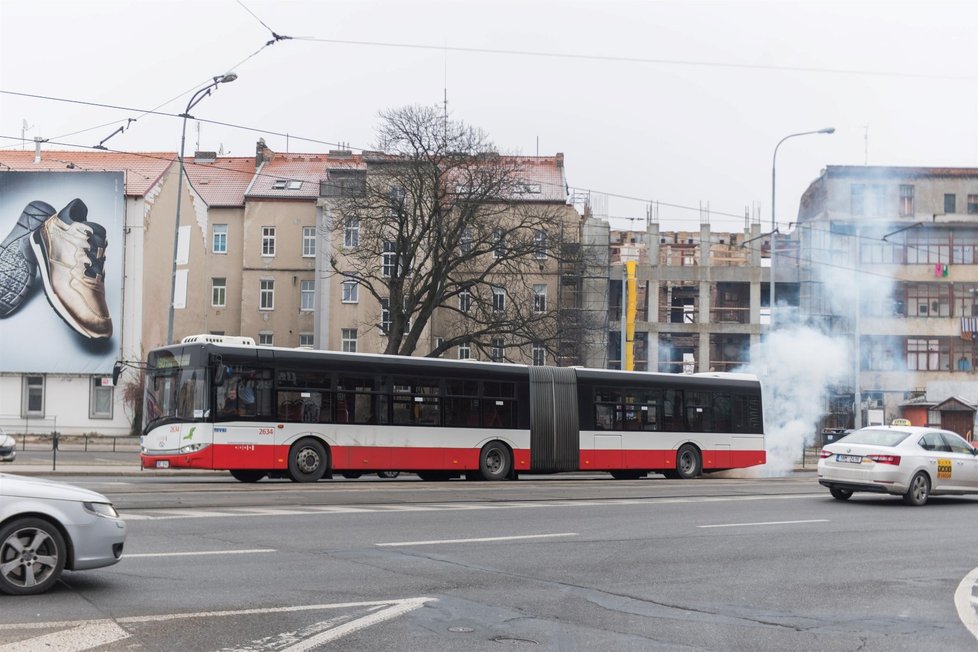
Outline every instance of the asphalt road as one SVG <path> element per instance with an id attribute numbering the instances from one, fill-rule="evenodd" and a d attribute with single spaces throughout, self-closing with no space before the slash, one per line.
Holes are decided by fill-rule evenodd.
<path id="1" fill-rule="evenodd" d="M 845 504 L 831 499 L 808 472 L 781 479 L 729 479 L 612 481 L 598 475 L 540 477 L 500 483 L 463 482 L 425 483 L 414 478 L 342 480 L 308 485 L 269 481 L 244 486 L 219 473 L 183 478 L 149 472 L 132 476 L 60 478 L 109 494 L 129 521 L 125 560 L 109 569 L 66 574 L 63 582 L 46 596 L 0 599 L 0 649 L 211 650 L 411 649 L 434 650 L 974 650 L 978 643 L 959 613 L 962 582 L 978 565 L 978 498 L 933 498 L 925 508 L 905 508 L 898 499 L 859 495 Z"/>

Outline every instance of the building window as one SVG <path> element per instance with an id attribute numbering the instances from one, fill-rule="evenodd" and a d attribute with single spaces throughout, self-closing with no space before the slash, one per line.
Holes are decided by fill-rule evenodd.
<path id="1" fill-rule="evenodd" d="M 436 337 L 435 340 L 435 348 L 436 350 L 443 346 L 444 342 L 444 338 L 442 337 Z"/>
<path id="2" fill-rule="evenodd" d="M 283 179 L 273 181 L 272 189 L 279 190 L 286 189 L 287 181 Z"/>
<path id="3" fill-rule="evenodd" d="M 268 279 L 262 279 L 260 282 L 259 305 L 259 310 L 274 310 L 274 280 Z"/>
<path id="4" fill-rule="evenodd" d="M 473 232 L 471 227 L 464 227 L 460 240 L 460 250 L 462 254 L 469 254 L 473 248 Z"/>
<path id="5" fill-rule="evenodd" d="M 93 419 L 113 419 L 113 410 L 114 388 L 111 384 L 111 377 L 100 376 L 92 377 L 92 383 L 90 397 L 89 417 Z"/>
<path id="6" fill-rule="evenodd" d="M 470 347 L 468 343 L 463 343 L 458 346 L 457 351 L 457 355 L 458 359 L 463 360 L 470 359 Z"/>
<path id="7" fill-rule="evenodd" d="M 287 183 L 287 188 L 291 190 L 297 190 L 301 189 L 303 182 L 302 180 L 289 180 L 288 185 Z"/>
<path id="8" fill-rule="evenodd" d="M 390 206 L 389 217 L 396 217 L 403 215 L 406 192 L 403 187 L 395 186 L 389 186 L 389 198 Z"/>
<path id="9" fill-rule="evenodd" d="M 967 197 L 967 214 L 978 214 L 978 194 L 969 194 Z"/>
<path id="10" fill-rule="evenodd" d="M 347 218 L 344 227 L 344 247 L 349 249 L 356 248 L 359 244 L 359 240 L 360 220 L 357 218 Z"/>
<path id="11" fill-rule="evenodd" d="M 358 303 L 358 292 L 359 284 L 354 280 L 345 280 L 342 284 L 342 303 Z"/>
<path id="12" fill-rule="evenodd" d="M 492 338 L 490 344 L 490 359 L 494 362 L 500 362 L 504 360 L 504 342 L 502 338 Z"/>
<path id="13" fill-rule="evenodd" d="M 459 293 L 459 310 L 463 313 L 468 313 L 471 306 L 471 302 L 472 298 L 469 290 L 464 290 Z"/>
<path id="14" fill-rule="evenodd" d="M 315 280 L 302 280 L 300 283 L 300 311 L 313 311 L 315 306 Z"/>
<path id="15" fill-rule="evenodd" d="M 505 256 L 505 235 L 503 229 L 499 228 L 493 229 L 493 244 L 492 246 L 494 258 L 501 259 Z"/>
<path id="16" fill-rule="evenodd" d="M 390 300 L 388 297 L 380 298 L 381 312 L 381 330 L 384 335 L 389 334 L 392 324 L 390 308 Z"/>
<path id="17" fill-rule="evenodd" d="M 391 278 L 394 274 L 396 266 L 397 255 L 395 249 L 395 243 L 392 241 L 386 241 L 383 243 L 384 249 L 382 256 L 382 276 L 385 278 Z"/>
<path id="18" fill-rule="evenodd" d="M 341 350 L 344 352 L 357 352 L 357 329 L 343 328 L 345 329 L 341 329 Z"/>
<path id="19" fill-rule="evenodd" d="M 264 331 L 259 333 L 258 346 L 273 346 L 273 333 L 271 332 Z"/>
<path id="20" fill-rule="evenodd" d="M 501 312 L 505 311 L 506 303 L 506 296 L 504 288 L 494 287 L 492 289 L 492 307 L 495 312 Z"/>
<path id="21" fill-rule="evenodd" d="M 546 364 L 546 349 L 540 344 L 534 344 L 532 348 L 532 364 L 535 366 L 542 366 Z"/>
<path id="22" fill-rule="evenodd" d="M 907 284 L 906 289 L 906 304 L 909 308 L 907 317 L 950 317 L 950 288 L 949 284 L 933 283 L 921 283 L 919 284 Z"/>
<path id="23" fill-rule="evenodd" d="M 534 257 L 539 260 L 541 259 L 545 259 L 547 254 L 547 243 L 546 232 L 542 230 L 537 230 L 534 234 Z"/>
<path id="24" fill-rule="evenodd" d="M 23 380 L 23 388 L 22 417 L 44 417 L 44 376 L 25 376 Z"/>
<path id="25" fill-rule="evenodd" d="M 544 313 L 547 309 L 547 298 L 546 294 L 547 286 L 544 284 L 535 284 L 533 287 L 533 310 L 537 313 Z"/>
<path id="26" fill-rule="evenodd" d="M 262 235 L 261 256 L 275 256 L 276 234 L 276 228 L 274 227 L 264 226 L 266 227 L 262 227 Z"/>
<path id="27" fill-rule="evenodd" d="M 212 252 L 216 254 L 227 254 L 227 248 L 228 224 L 214 224 L 212 234 Z"/>
<path id="28" fill-rule="evenodd" d="M 914 215 L 914 185 L 899 185 L 899 191 L 900 195 L 899 200 L 899 215 L 903 217 L 912 216 Z"/>
<path id="29" fill-rule="evenodd" d="M 303 227 L 302 232 L 302 257 L 314 257 L 316 252 L 316 227 Z"/>
<path id="30" fill-rule="evenodd" d="M 952 214 L 956 213 L 956 195 L 952 193 L 945 193 L 944 196 L 944 214 Z"/>
<path id="31" fill-rule="evenodd" d="M 314 335 L 311 333 L 300 333 L 299 338 L 299 346 L 303 347 L 314 348 Z"/>
<path id="32" fill-rule="evenodd" d="M 214 277 L 216 278 L 212 278 L 212 307 L 225 307 L 227 302 L 226 293 L 227 291 L 226 278 Z"/>
<path id="33" fill-rule="evenodd" d="M 939 356 L 940 352 L 939 341 L 936 339 L 929 339 L 907 338 L 907 370 L 914 371 L 939 370 Z"/>

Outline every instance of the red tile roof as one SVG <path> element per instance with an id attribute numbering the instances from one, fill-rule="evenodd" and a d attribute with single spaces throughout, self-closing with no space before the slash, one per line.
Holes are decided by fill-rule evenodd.
<path id="1" fill-rule="evenodd" d="M 185 169 L 188 181 L 210 207 L 239 207 L 244 205 L 245 192 L 255 177 L 255 157 L 219 157 L 208 159 L 188 156 L 185 160 Z"/>
<path id="2" fill-rule="evenodd" d="M 361 155 L 335 156 L 324 154 L 309 154 L 275 153 L 273 157 L 260 168 L 252 186 L 245 194 L 250 198 L 272 198 L 307 199 L 316 200 L 319 196 L 320 188 L 319 181 L 326 180 L 327 169 L 350 168 L 366 168 Z"/>
<path id="3" fill-rule="evenodd" d="M 0 150 L 0 163 L 4 170 L 8 169 L 16 171 L 122 171 L 125 175 L 125 192 L 127 196 L 137 197 L 144 196 L 177 160 L 177 153 L 161 152 L 125 153 L 102 151 L 51 151 L 42 149 L 40 162 L 34 163 L 34 152 L 24 150 L 18 151 Z"/>

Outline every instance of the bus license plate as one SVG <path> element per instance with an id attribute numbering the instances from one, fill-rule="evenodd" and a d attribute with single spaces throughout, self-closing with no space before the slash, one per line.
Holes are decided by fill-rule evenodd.
<path id="1" fill-rule="evenodd" d="M 845 463 L 860 464 L 862 461 L 862 457 L 858 456 L 838 454 L 836 458 L 838 462 Z"/>
<path id="2" fill-rule="evenodd" d="M 158 460 L 156 463 L 156 468 L 169 468 L 169 461 L 167 460 Z"/>

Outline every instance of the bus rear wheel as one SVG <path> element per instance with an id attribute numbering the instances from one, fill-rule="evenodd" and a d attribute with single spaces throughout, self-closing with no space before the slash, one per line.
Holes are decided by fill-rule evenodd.
<path id="1" fill-rule="evenodd" d="M 289 455 L 289 474 L 291 479 L 296 482 L 315 482 L 322 478 L 328 466 L 328 458 L 324 446 L 316 439 L 309 438 L 300 440 L 292 446 Z"/>
<path id="2" fill-rule="evenodd" d="M 695 446 L 689 444 L 685 444 L 678 449 L 677 458 L 676 475 L 682 479 L 690 479 L 699 476 L 702 470 L 702 463 L 699 451 Z"/>
<path id="3" fill-rule="evenodd" d="M 245 470 L 239 469 L 237 470 L 231 470 L 230 473 L 234 479 L 244 483 L 254 483 L 259 481 L 266 476 L 266 472 L 261 470 Z"/>
<path id="4" fill-rule="evenodd" d="M 480 454 L 480 474 L 482 479 L 490 481 L 504 480 L 509 476 L 512 469 L 512 455 L 508 447 L 500 441 L 493 441 L 484 446 Z"/>

